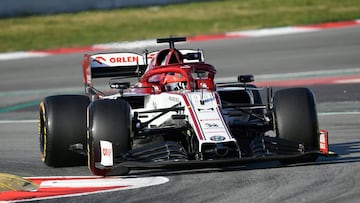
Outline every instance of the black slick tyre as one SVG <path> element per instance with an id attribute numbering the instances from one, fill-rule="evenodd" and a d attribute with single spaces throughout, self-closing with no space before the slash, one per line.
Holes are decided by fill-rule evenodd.
<path id="1" fill-rule="evenodd" d="M 83 95 L 57 95 L 55 96 L 51 96 L 44 98 L 40 104 L 39 123 L 39 136 L 41 156 L 43 162 L 47 165 L 53 167 L 65 167 L 86 165 L 86 156 L 80 154 L 70 150 L 70 146 L 76 144 L 81 144 L 84 148 L 86 145 L 86 115 L 87 107 L 90 102 L 88 97 Z"/>
<path id="2" fill-rule="evenodd" d="M 278 138 L 286 140 L 304 145 L 305 151 L 319 151 L 319 131 L 317 115 L 314 96 L 312 92 L 307 88 L 289 88 L 275 92 L 273 100 L 274 118 L 274 126 L 276 134 Z M 300 162 L 315 161 L 317 157 L 315 154 L 315 156 L 309 157 L 304 160 L 298 160 L 294 162 Z M 290 161 L 293 162 L 294 160 Z"/>
<path id="3" fill-rule="evenodd" d="M 112 167 L 99 167 L 101 160 L 101 153 L 100 141 L 106 141 L 112 143 L 112 153 L 113 159 L 120 158 L 131 149 L 130 140 L 131 131 L 130 110 L 129 104 L 123 100 L 100 100 L 93 102 L 89 105 L 88 114 L 88 166 L 90 171 L 95 175 L 102 176 L 106 176 L 113 170 Z M 126 175 L 129 171 L 129 169 L 125 167 L 116 167 L 116 175 Z"/>

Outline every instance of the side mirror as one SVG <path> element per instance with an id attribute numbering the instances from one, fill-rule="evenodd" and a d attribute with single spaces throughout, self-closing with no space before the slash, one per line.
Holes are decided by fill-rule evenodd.
<path id="1" fill-rule="evenodd" d="M 253 82 L 254 80 L 254 76 L 252 75 L 239 75 L 238 78 L 238 82 L 242 83 L 246 83 Z"/>

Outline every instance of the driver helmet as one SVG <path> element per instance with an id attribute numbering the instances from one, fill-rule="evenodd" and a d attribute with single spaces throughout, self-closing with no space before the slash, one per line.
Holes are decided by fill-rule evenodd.
<path id="1" fill-rule="evenodd" d="M 187 81 L 186 77 L 179 73 L 178 73 L 171 72 L 166 74 L 163 82 L 166 91 L 182 90 L 186 89 L 186 81 Z"/>

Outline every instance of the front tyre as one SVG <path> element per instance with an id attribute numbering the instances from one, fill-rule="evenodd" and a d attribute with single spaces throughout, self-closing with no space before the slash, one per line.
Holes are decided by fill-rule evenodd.
<path id="1" fill-rule="evenodd" d="M 100 141 L 106 141 L 112 143 L 112 155 L 113 159 L 120 158 L 131 149 L 130 140 L 131 131 L 130 108 L 129 104 L 123 100 L 98 100 L 90 104 L 88 110 L 88 162 L 89 170 L 95 175 L 102 176 L 106 176 L 113 170 L 112 167 L 105 167 L 101 166 L 102 150 L 101 152 Z M 125 167 L 117 167 L 116 170 L 117 175 L 125 175 L 130 171 Z"/>
<path id="2" fill-rule="evenodd" d="M 288 88 L 276 92 L 273 99 L 274 117 L 274 126 L 276 134 L 278 138 L 283 139 L 304 145 L 306 151 L 319 151 L 319 131 L 317 115 L 314 96 L 312 92 L 307 88 Z M 291 160 L 291 162 L 302 162 L 315 161 L 317 157 L 315 154 L 315 156 L 309 157 L 304 160 Z M 283 161 L 287 163 L 289 161 Z"/>
<path id="3" fill-rule="evenodd" d="M 41 156 L 42 160 L 46 165 L 54 167 L 62 167 L 86 165 L 86 157 L 80 154 L 70 150 L 70 146 L 76 144 L 82 144 L 85 148 L 86 144 L 86 115 L 87 107 L 90 102 L 88 97 L 83 95 L 57 95 L 55 96 L 51 96 L 44 98 L 40 104 L 39 123 L 39 136 Z"/>

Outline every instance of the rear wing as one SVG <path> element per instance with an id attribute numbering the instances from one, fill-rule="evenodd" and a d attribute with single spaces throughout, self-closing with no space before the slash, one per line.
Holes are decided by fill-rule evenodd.
<path id="1" fill-rule="evenodd" d="M 203 50 L 199 49 L 198 50 L 192 49 L 179 49 L 177 50 L 181 52 L 180 53 L 184 56 L 183 62 L 185 63 L 189 63 L 204 62 L 205 60 L 205 59 L 204 55 Z M 147 63 L 150 64 L 151 60 L 158 54 L 159 50 L 155 51 L 154 51 L 147 54 Z"/>
<path id="2" fill-rule="evenodd" d="M 86 54 L 85 55 L 82 63 L 83 67 L 83 74 L 84 84 L 91 87 L 92 80 L 93 78 L 112 77 L 134 77 L 141 76 L 146 68 L 146 62 L 145 57 L 141 55 L 136 53 L 130 53 L 127 52 L 123 53 L 102 53 L 90 55 Z"/>

